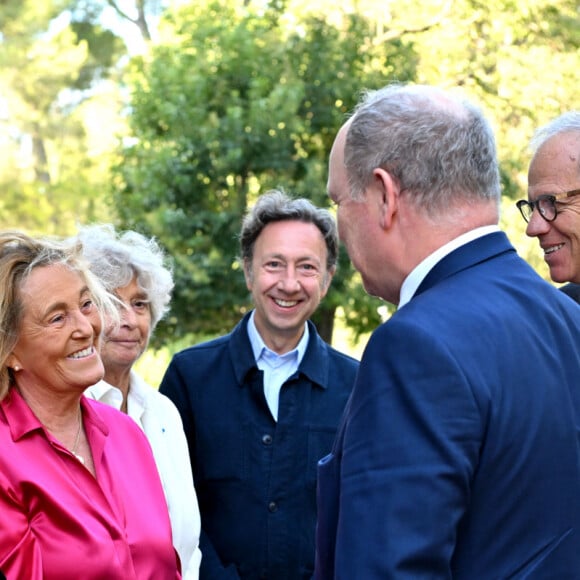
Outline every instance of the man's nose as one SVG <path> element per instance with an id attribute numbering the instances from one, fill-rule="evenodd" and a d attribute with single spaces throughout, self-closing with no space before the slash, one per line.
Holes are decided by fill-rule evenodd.
<path id="1" fill-rule="evenodd" d="M 296 268 L 292 266 L 288 266 L 285 270 L 279 281 L 279 285 L 284 291 L 289 293 L 299 291 L 301 288 L 301 286 Z"/>
<path id="2" fill-rule="evenodd" d="M 533 237 L 546 233 L 551 228 L 550 223 L 545 220 L 540 214 L 537 208 L 535 208 L 531 215 L 528 223 L 526 227 L 526 235 Z"/>

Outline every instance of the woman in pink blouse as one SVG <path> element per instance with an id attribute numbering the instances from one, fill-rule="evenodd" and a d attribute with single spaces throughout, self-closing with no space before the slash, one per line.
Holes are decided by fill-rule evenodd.
<path id="1" fill-rule="evenodd" d="M 103 314 L 115 316 L 116 310 L 102 288 L 95 282 L 73 249 L 45 240 L 37 240 L 17 232 L 0 232 L 0 429 L 0 568 L 9 579 L 44 579 L 172 580 L 181 578 L 171 536 L 168 513 L 157 469 L 147 440 L 133 420 L 112 408 L 83 397 L 83 389 L 103 378 L 103 366 L 98 353 Z"/>

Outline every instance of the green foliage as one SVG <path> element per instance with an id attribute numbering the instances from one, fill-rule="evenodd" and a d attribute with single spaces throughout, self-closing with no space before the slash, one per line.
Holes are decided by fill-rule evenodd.
<path id="1" fill-rule="evenodd" d="M 108 31 L 100 37 L 101 47 L 108 41 L 108 58 L 99 65 L 89 49 L 89 42 L 55 19 L 71 6 L 71 2 L 41 0 L 4 4 L 0 9 L 0 20 L 4 23 L 2 41 L 0 45 L 0 88 L 3 98 L 2 107 L 5 112 L 5 134 L 9 136 L 3 144 L 10 153 L 0 161 L 0 183 L 3 193 L 0 223 L 3 227 L 16 227 L 37 233 L 66 235 L 74 229 L 76 223 L 87 219 L 110 218 L 107 204 L 102 204 L 106 175 L 102 171 L 101 159 L 94 159 L 89 148 L 89 119 L 78 116 L 88 96 L 79 90 L 89 88 L 98 75 L 97 68 L 110 67 L 112 60 L 112 45 L 119 47 L 118 39 L 113 42 Z M 98 102 L 97 93 L 91 93 L 92 106 L 84 109 L 94 111 Z M 91 46 L 98 55 L 96 40 Z M 111 145 L 105 157 L 114 149 Z"/>
<path id="2" fill-rule="evenodd" d="M 483 106 L 495 126 L 501 163 L 504 204 L 502 223 L 522 255 L 544 276 L 548 276 L 534 241 L 526 238 L 512 200 L 526 195 L 527 144 L 534 129 L 567 109 L 578 108 L 580 32 L 577 0 L 399 0 L 395 3 L 382 0 L 231 0 L 174 2 L 159 0 L 4 0 L 0 6 L 0 121 L 4 130 L 0 134 L 0 225 L 43 233 L 70 234 L 76 222 L 108 220 L 158 237 L 175 261 L 176 288 L 172 317 L 161 325 L 156 336 L 170 348 L 191 340 L 227 331 L 250 304 L 236 256 L 241 216 L 260 192 L 278 186 L 326 206 L 327 155 L 338 128 L 355 103 L 362 88 L 380 87 L 392 79 L 417 81 L 456 88 Z M 315 320 L 328 333 L 337 308 L 355 336 L 362 336 L 377 325 L 386 307 L 366 294 L 343 251 L 339 271 Z M 138 35 L 145 41 L 166 6 L 153 44 L 125 68 L 128 41 Z M 112 11 L 119 16 L 114 29 L 105 29 L 104 13 Z M 123 149 L 117 150 L 118 136 L 123 136 Z"/>
<path id="3" fill-rule="evenodd" d="M 525 196 L 526 171 L 529 158 L 528 143 L 534 129 L 564 111 L 578 106 L 575 88 L 580 80 L 579 57 L 580 28 L 578 24 L 578 4 L 576 0 L 457 0 L 453 2 L 438 2 L 444 8 L 437 25 L 412 36 L 421 59 L 418 69 L 418 81 L 458 88 L 484 107 L 495 126 L 505 195 L 514 199 Z M 403 21 L 408 17 L 403 12 L 397 16 Z"/>
<path id="4" fill-rule="evenodd" d="M 347 112 L 354 106 L 361 86 L 378 86 L 385 81 L 384 69 L 391 66 L 393 77 L 412 79 L 416 60 L 412 47 L 399 42 L 373 45 L 368 22 L 354 16 L 345 20 L 343 29 L 332 26 L 320 17 L 307 17 L 296 30 L 288 30 L 274 12 L 263 14 L 223 1 L 205 5 L 194 2 L 166 19 L 168 40 L 154 47 L 150 61 L 138 61 L 134 79 L 131 122 L 134 145 L 125 148 L 118 172 L 120 187 L 116 196 L 123 227 L 139 229 L 157 237 L 175 259 L 176 286 L 173 302 L 173 315 L 156 333 L 176 339 L 186 333 L 222 333 L 229 329 L 251 305 L 237 261 L 237 236 L 243 214 L 258 193 L 275 186 L 312 199 L 317 204 L 328 205 L 325 192 L 327 160 L 332 141 Z M 314 320 L 330 333 L 336 306 L 359 310 L 359 315 L 349 319 L 360 333 L 379 321 L 378 302 L 366 296 L 360 287 L 348 285 L 354 273 L 345 255 L 330 294 Z M 345 290 L 352 297 L 345 301 Z"/>
<path id="5" fill-rule="evenodd" d="M 74 89 L 82 89 L 87 88 L 97 79 L 106 78 L 113 70 L 113 66 L 116 60 L 123 51 L 123 45 L 120 39 L 112 32 L 90 22 L 84 21 L 71 21 L 71 29 L 76 37 L 76 44 L 86 43 L 88 51 L 89 58 L 80 70 L 77 79 L 74 84 Z"/>

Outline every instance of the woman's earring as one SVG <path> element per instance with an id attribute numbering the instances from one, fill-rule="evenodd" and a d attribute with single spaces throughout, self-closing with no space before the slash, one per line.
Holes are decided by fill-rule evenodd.
<path id="1" fill-rule="evenodd" d="M 18 372 L 20 369 L 21 368 L 17 365 L 15 365 L 13 370 L 16 372 Z"/>

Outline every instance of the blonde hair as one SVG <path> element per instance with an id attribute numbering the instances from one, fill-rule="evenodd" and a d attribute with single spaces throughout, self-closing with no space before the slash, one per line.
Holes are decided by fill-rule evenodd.
<path id="1" fill-rule="evenodd" d="M 86 283 L 102 319 L 106 317 L 118 318 L 118 312 L 109 294 L 92 274 L 82 258 L 79 246 L 48 238 L 36 238 L 16 230 L 0 231 L 0 401 L 4 398 L 13 381 L 12 370 L 8 368 L 7 362 L 18 340 L 23 311 L 21 296 L 21 287 L 34 268 L 55 265 L 64 265 L 81 276 Z"/>

